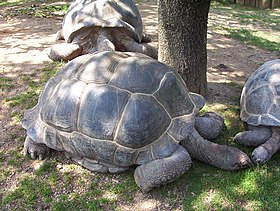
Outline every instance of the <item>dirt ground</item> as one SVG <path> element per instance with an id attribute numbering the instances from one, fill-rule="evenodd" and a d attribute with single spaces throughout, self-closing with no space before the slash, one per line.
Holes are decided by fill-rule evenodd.
<path id="1" fill-rule="evenodd" d="M 16 78 L 21 73 L 30 73 L 37 69 L 42 68 L 49 60 L 44 50 L 54 43 L 56 33 L 60 28 L 63 16 L 52 18 L 31 18 L 25 15 L 10 17 L 4 16 L 14 8 L 8 7 L 0 12 L 0 77 Z M 276 53 L 249 46 L 240 42 L 215 33 L 209 30 L 208 35 L 208 72 L 209 102 L 226 103 L 230 103 L 231 96 L 234 97 L 239 96 L 240 90 L 228 85 L 230 83 L 235 83 L 242 86 L 249 75 L 261 64 L 266 61 L 279 58 Z M 153 41 L 152 45 L 157 46 L 157 4 L 148 2 L 139 5 L 144 22 L 145 30 L 151 37 Z M 4 149 L 10 147 L 14 144 L 6 139 L 15 130 L 11 116 L 11 108 L 5 106 L 1 103 L 0 124 L 1 135 L 0 144 L 0 148 Z M 9 92 L 3 92 L 0 96 L 1 102 L 4 97 L 15 95 L 24 89 L 24 84 L 15 84 L 15 88 Z M 147 206 L 154 207 L 154 201 L 150 200 Z M 210 13 L 211 20 L 216 19 L 215 14 Z M 136 201 L 141 202 L 141 195 Z M 0 185 L 5 188 L 4 184 Z"/>

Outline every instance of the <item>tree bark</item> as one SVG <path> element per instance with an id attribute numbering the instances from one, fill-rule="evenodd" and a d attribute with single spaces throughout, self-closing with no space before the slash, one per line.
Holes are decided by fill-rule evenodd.
<path id="1" fill-rule="evenodd" d="M 211 0 L 159 0 L 158 4 L 159 26 L 159 61 L 167 64 L 175 68 L 182 77 L 190 91 L 198 93 L 206 97 L 207 95 L 207 80 L 206 76 L 207 70 L 207 53 L 206 49 L 207 39 L 207 26 L 209 9 Z"/>

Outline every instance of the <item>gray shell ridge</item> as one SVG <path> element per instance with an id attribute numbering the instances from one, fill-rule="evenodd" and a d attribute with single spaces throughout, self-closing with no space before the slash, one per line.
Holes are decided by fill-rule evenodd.
<path id="1" fill-rule="evenodd" d="M 159 62 L 141 54 L 135 53 L 104 52 L 92 55 L 87 55 L 77 58 L 70 62 L 53 78 L 48 82 L 40 96 L 35 112 L 36 120 L 25 126 L 28 136 L 36 142 L 45 144 L 49 147 L 61 151 L 65 151 L 78 156 L 101 161 L 110 164 L 120 166 L 128 166 L 136 164 L 142 164 L 155 159 L 166 157 L 173 153 L 178 147 L 179 142 L 189 133 L 193 130 L 194 125 L 195 107 L 190 98 L 186 87 L 173 69 Z"/>
<path id="2" fill-rule="evenodd" d="M 241 107 L 241 112 L 240 116 L 243 121 L 255 126 L 261 125 L 268 126 L 280 126 L 280 59 L 270 61 L 266 62 L 262 65 L 248 78 L 242 91 L 240 103 Z"/>
<path id="3" fill-rule="evenodd" d="M 120 27 L 125 28 L 136 41 L 140 43 L 142 39 L 143 33 L 143 25 L 141 17 L 140 12 L 135 4 L 133 0 L 76 0 L 70 5 L 69 9 L 64 18 L 62 26 L 63 36 L 67 42 L 71 42 L 76 34 L 82 29 L 96 27 Z"/>

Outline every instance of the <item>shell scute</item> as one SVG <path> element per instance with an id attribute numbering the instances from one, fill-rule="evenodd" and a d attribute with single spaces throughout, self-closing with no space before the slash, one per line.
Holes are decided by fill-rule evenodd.
<path id="1" fill-rule="evenodd" d="M 140 60 L 136 53 L 135 56 L 130 57 L 124 60 L 118 65 L 116 73 L 113 76 L 109 83 L 110 84 L 129 91 L 133 93 L 140 93 L 151 94 L 155 92 L 158 88 L 163 77 L 170 69 L 166 66 L 148 57 L 144 57 Z"/>
<path id="2" fill-rule="evenodd" d="M 136 94 L 131 96 L 124 110 L 123 115 L 118 127 L 116 139 L 117 143 L 126 147 L 133 148 L 140 148 L 152 143 L 158 139 L 164 132 L 170 124 L 170 119 L 163 107 L 158 104 L 154 97 L 144 95 Z"/>
<path id="3" fill-rule="evenodd" d="M 95 84 L 89 84 L 85 89 L 81 102 L 79 112 L 78 131 L 89 136 L 94 138 L 101 139 L 112 140 L 116 126 L 120 118 L 124 108 L 130 96 L 131 95 L 126 92 L 107 85 L 96 86 Z"/>
<path id="4" fill-rule="evenodd" d="M 58 85 L 54 91 L 53 95 L 48 100 L 45 105 L 41 105 L 41 119 L 48 124 L 58 128 L 61 130 L 70 132 L 76 130 L 77 116 L 79 105 L 79 101 L 76 99 L 79 99 L 85 86 L 85 83 L 75 80 L 64 80 Z"/>
<path id="5" fill-rule="evenodd" d="M 166 109 L 172 117 L 173 118 L 177 116 L 180 116 L 193 113 L 195 107 L 192 101 L 191 100 L 185 85 L 181 83 L 173 72 L 168 72 L 164 77 L 158 91 L 155 94 L 156 97 Z"/>

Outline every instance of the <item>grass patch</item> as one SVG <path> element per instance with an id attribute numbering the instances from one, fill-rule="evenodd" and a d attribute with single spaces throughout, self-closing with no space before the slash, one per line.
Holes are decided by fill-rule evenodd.
<path id="1" fill-rule="evenodd" d="M 13 17 L 21 15 L 26 15 L 30 17 L 45 18 L 51 18 L 57 16 L 61 16 L 65 15 L 69 8 L 70 4 L 70 3 L 56 4 L 60 1 L 54 0 L 8 0 L 10 1 L 0 2 L 0 8 L 3 7 L 7 7 L 7 10 L 1 15 Z"/>
<path id="2" fill-rule="evenodd" d="M 43 181 L 38 180 L 34 178 L 31 178 L 25 177 L 14 190 L 9 192 L 4 196 L 2 204 L 3 202 L 4 206 L 6 204 L 16 203 L 18 207 L 21 207 L 21 209 L 26 208 L 33 209 L 37 207 L 35 206 L 34 206 L 38 200 L 42 200 L 44 202 L 50 201 L 49 195 L 50 196 L 52 192 L 50 185 Z"/>
<path id="3" fill-rule="evenodd" d="M 226 34 L 228 37 L 238 39 L 243 42 L 250 45 L 257 46 L 264 49 L 272 51 L 279 51 L 280 53 L 280 39 L 279 42 L 269 40 L 273 39 L 273 35 L 271 35 L 263 33 L 259 33 L 259 32 L 254 30 L 240 29 L 234 29 L 226 27 L 222 27 L 227 31 L 227 34 Z"/>
<path id="4" fill-rule="evenodd" d="M 66 14 L 70 5 L 71 4 L 67 4 L 63 5 L 54 5 L 42 6 L 38 5 L 34 6 L 33 5 L 29 7 L 16 9 L 14 11 L 10 13 L 11 16 L 26 15 L 31 16 L 29 17 L 47 18 L 51 18 L 54 16 L 58 15 L 62 16 Z"/>
<path id="5" fill-rule="evenodd" d="M 2 102 L 3 103 L 11 107 L 19 107 L 23 109 L 27 109 L 31 108 L 36 105 L 37 101 L 38 101 L 38 97 L 42 90 L 44 85 L 47 81 L 50 78 L 57 73 L 60 68 L 64 63 L 62 62 L 51 62 L 46 64 L 44 68 L 40 70 L 36 70 L 36 73 L 34 73 L 28 76 L 26 75 L 21 75 L 19 78 L 20 82 L 23 83 L 27 84 L 27 88 L 23 91 L 17 95 L 9 97 L 4 98 Z M 21 114 L 16 113 L 18 114 L 13 114 L 13 117 L 18 118 L 16 116 Z"/>
<path id="6" fill-rule="evenodd" d="M 280 40 L 279 36 L 280 30 L 280 9 L 263 9 L 253 8 L 242 6 L 238 4 L 222 4 L 218 2 L 214 1 L 211 5 L 210 13 L 209 18 L 209 28 L 215 32 L 221 34 L 240 40 L 250 45 L 257 46 L 267 50 L 280 52 Z"/>
<path id="7" fill-rule="evenodd" d="M 279 189 L 280 174 L 279 167 L 277 168 L 271 165 L 266 165 L 264 166 L 257 166 L 246 171 L 234 172 L 227 172 L 208 167 L 204 168 L 192 168 L 185 178 L 188 181 L 186 193 L 184 200 L 184 206 L 185 210 L 261 210 L 277 210 L 280 204 L 276 193 Z"/>
<path id="8" fill-rule="evenodd" d="M 0 92 L 6 91 L 6 90 L 8 91 L 12 89 L 13 87 L 14 89 L 13 79 L 5 77 L 1 77 L 0 80 Z"/>
<path id="9" fill-rule="evenodd" d="M 9 0 L 11 1 L 6 1 L 0 2 L 0 7 L 9 6 L 15 6 L 22 5 L 22 4 L 34 1 L 35 0 Z"/>

